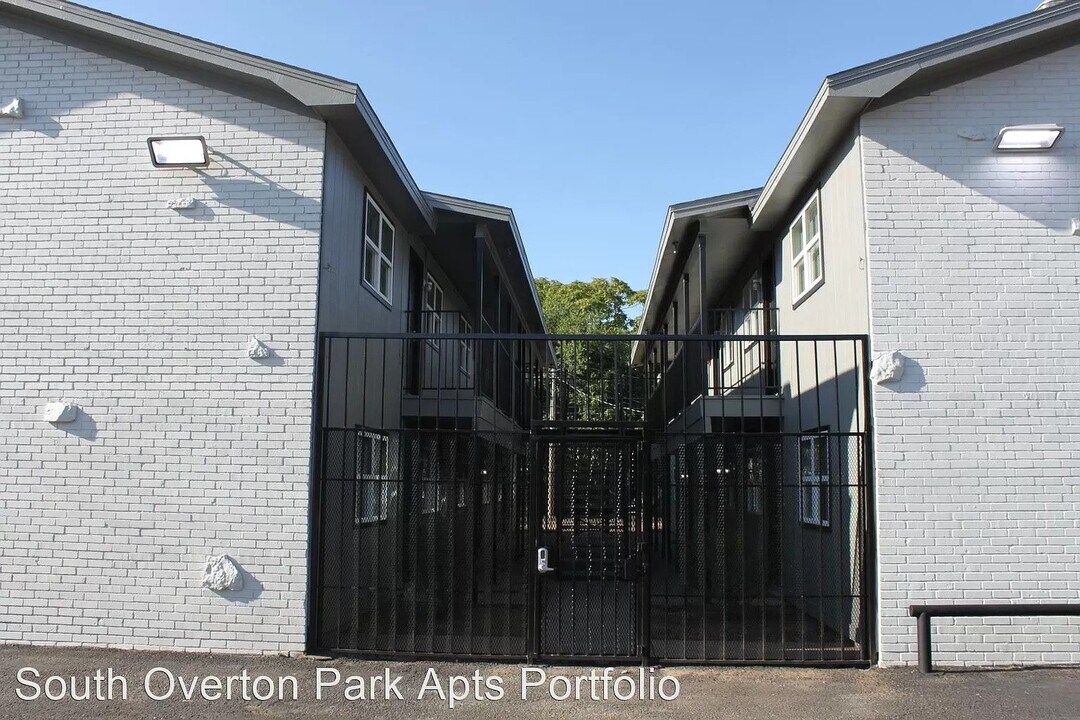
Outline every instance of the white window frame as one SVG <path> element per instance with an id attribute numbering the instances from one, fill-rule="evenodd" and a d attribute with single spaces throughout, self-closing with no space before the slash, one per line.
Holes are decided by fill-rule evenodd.
<path id="1" fill-rule="evenodd" d="M 810 431 L 800 436 L 799 451 L 799 472 L 800 488 L 799 497 L 801 522 L 805 524 L 826 528 L 830 526 L 831 485 L 830 470 L 831 465 L 830 448 L 828 428 Z M 804 459 L 804 447 L 806 443 L 810 445 L 809 462 Z M 818 446 L 819 442 L 823 453 L 823 468 L 819 461 Z"/>
<path id="2" fill-rule="evenodd" d="M 824 253 L 822 211 L 819 191 L 815 191 L 814 195 L 803 208 L 789 228 L 788 234 L 791 242 L 791 250 L 792 292 L 793 304 L 796 304 L 820 287 L 824 281 Z M 809 237 L 806 231 L 808 212 L 812 207 L 816 208 L 817 216 L 817 233 Z M 802 247 L 796 252 L 795 240 L 797 228 L 802 234 Z M 817 266 L 811 267 L 812 250 L 817 249 Z M 799 293 L 799 277 L 803 277 L 804 287 Z M 807 274 L 802 276 L 802 270 L 805 266 Z M 816 270 L 816 277 L 812 274 Z"/>
<path id="3" fill-rule="evenodd" d="M 366 198 L 363 229 L 364 245 L 362 276 L 362 283 L 387 303 L 392 306 L 394 265 L 393 255 L 396 244 L 396 231 L 393 224 L 371 196 L 367 194 Z M 368 231 L 372 212 L 378 217 L 378 237 L 372 237 Z M 386 268 L 386 287 L 382 288 L 382 273 L 384 264 Z M 384 233 L 389 228 L 388 240 Z M 374 260 L 375 268 L 371 267 Z M 372 279 L 368 280 L 370 272 Z M 385 252 L 389 248 L 389 255 Z"/>
<path id="4" fill-rule="evenodd" d="M 356 447 L 356 476 L 360 483 L 355 495 L 354 519 L 356 524 L 370 524 L 387 520 L 388 514 L 389 489 L 391 469 L 390 439 L 388 435 L 367 431 L 357 432 Z M 382 467 L 377 467 L 374 461 L 369 465 L 365 465 L 368 459 L 373 458 L 376 444 L 382 447 Z M 370 441 L 371 453 L 365 453 L 365 445 Z M 373 513 L 370 507 L 371 503 L 375 505 Z"/>
<path id="5" fill-rule="evenodd" d="M 431 273 L 427 273 L 424 286 L 423 303 L 423 332 L 430 335 L 442 334 L 443 325 L 443 312 L 444 294 L 440 284 L 435 279 Z M 426 341 L 435 351 L 439 351 L 439 343 L 436 338 L 430 337 Z"/>
<path id="6" fill-rule="evenodd" d="M 468 382 L 473 376 L 473 348 L 471 340 L 461 339 L 459 345 L 459 367 L 462 378 Z M 472 331 L 471 325 L 467 320 L 461 319 L 461 330 L 463 334 L 470 334 Z"/>

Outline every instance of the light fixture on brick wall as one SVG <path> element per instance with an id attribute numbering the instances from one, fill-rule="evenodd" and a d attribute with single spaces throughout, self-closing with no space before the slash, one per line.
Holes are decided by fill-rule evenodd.
<path id="1" fill-rule="evenodd" d="M 1064 132 L 1064 127 L 1054 124 L 1043 124 L 1039 125 L 1029 125 L 1007 126 L 1001 129 L 998 135 L 995 148 L 1000 151 L 1040 151 L 1052 149 Z"/>
<path id="2" fill-rule="evenodd" d="M 176 136 L 172 137 L 152 137 L 147 140 L 151 159 L 154 166 L 160 168 L 179 167 L 196 168 L 209 166 L 209 159 L 205 139 L 201 136 Z"/>

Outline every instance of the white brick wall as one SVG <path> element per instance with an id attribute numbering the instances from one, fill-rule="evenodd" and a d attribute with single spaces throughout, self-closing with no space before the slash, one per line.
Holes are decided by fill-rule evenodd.
<path id="1" fill-rule="evenodd" d="M 905 613 L 908 603 L 1000 601 L 1080 601 L 1080 238 L 1069 235 L 1069 218 L 1080 217 L 1080 48 L 1072 48 L 865 115 L 862 125 L 872 294 L 872 333 L 875 350 L 899 350 L 913 361 L 901 383 L 875 390 L 881 617 L 881 661 L 886 664 L 915 662 L 915 622 Z M 1080 620 L 1022 619 L 935 620 L 936 664 L 1080 663 Z M 1007 155 L 993 152 L 993 136 L 1006 124 L 1058 122 L 1070 128 L 1057 148 L 1046 154 Z M 985 131 L 988 140 L 974 143 L 957 136 L 964 127 Z"/>
<path id="2" fill-rule="evenodd" d="M 304 643 L 308 524 L 309 445 L 324 132 L 323 123 L 0 26 L 0 96 L 25 98 L 26 120 L 0 120 L 0 489 L 0 642 L 239 651 L 300 650 Z M 204 133 L 214 154 L 206 171 L 153 169 L 147 156 L 148 135 Z M 208 554 L 227 552 L 249 573 L 245 591 L 222 597 L 200 587 L 201 567 Z M 54 427 L 40 420 L 40 406 L 63 397 L 82 405 L 86 416 L 73 426 Z M 245 345 L 252 332 L 268 342 L 278 358 L 261 364 L 246 358 Z M 168 200 L 190 194 L 200 203 L 190 212 L 168 210 Z"/>

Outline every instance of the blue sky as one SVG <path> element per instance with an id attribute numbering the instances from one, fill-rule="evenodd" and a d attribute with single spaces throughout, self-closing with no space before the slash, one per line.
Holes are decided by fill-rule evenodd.
<path id="1" fill-rule="evenodd" d="M 1038 0 L 905 0 L 901 2 L 770 0 L 545 0 L 186 0 L 182 3 L 138 0 L 82 0 L 86 4 L 158 26 L 358 82 L 370 100 L 421 188 L 514 207 L 535 275 L 567 280 L 616 275 L 638 288 L 646 285 L 666 208 L 669 204 L 763 185 L 825 75 L 1031 11 Z"/>

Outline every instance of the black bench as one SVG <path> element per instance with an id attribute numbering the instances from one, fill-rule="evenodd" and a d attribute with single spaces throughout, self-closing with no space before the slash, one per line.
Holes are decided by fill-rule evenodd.
<path id="1" fill-rule="evenodd" d="M 1060 603 L 1058 604 L 973 604 L 951 605 L 913 605 L 909 607 L 909 612 L 912 617 L 917 617 L 917 644 L 919 669 L 921 673 L 932 673 L 931 628 L 931 618 L 936 617 L 1043 616 L 1080 616 L 1080 603 Z"/>

